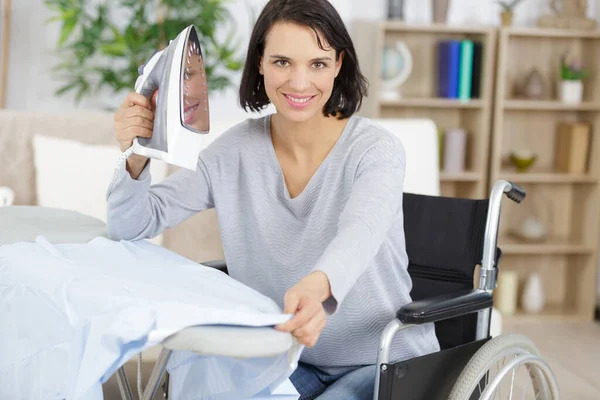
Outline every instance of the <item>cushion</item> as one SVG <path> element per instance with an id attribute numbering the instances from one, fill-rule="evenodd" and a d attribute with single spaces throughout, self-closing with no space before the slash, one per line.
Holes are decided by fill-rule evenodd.
<path id="1" fill-rule="evenodd" d="M 121 152 L 117 145 L 97 145 L 87 144 L 74 140 L 34 134 L 33 143 L 37 199 L 37 205 L 44 207 L 72 210 L 98 219 L 106 223 L 107 206 L 106 201 L 106 192 L 114 173 L 114 169 Z M 167 176 L 168 165 L 160 160 L 152 160 L 151 165 L 152 183 L 158 183 Z"/>
<path id="2" fill-rule="evenodd" d="M 373 120 L 397 136 L 402 141 L 406 156 L 406 169 L 404 187 L 404 192 L 436 196 L 440 195 L 440 173 L 439 156 L 438 129 L 435 123 L 431 119 L 407 118 L 383 118 Z"/>

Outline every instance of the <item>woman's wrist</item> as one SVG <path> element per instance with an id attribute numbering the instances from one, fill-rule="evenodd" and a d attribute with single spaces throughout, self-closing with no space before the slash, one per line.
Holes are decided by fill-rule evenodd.
<path id="1" fill-rule="evenodd" d="M 331 288 L 329 280 L 326 274 L 322 271 L 314 271 L 305 278 L 306 279 L 310 280 L 311 285 L 315 288 L 321 302 L 323 302 L 331 297 Z"/>
<path id="2" fill-rule="evenodd" d="M 132 179 L 137 179 L 145 167 L 148 160 L 148 157 L 143 156 L 135 154 L 133 154 L 126 160 L 126 169 L 129 173 Z"/>

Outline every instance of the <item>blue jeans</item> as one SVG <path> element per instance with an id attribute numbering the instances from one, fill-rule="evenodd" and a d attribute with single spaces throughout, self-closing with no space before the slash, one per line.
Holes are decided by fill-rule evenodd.
<path id="1" fill-rule="evenodd" d="M 300 362 L 297 368 L 290 377 L 290 380 L 300 395 L 299 400 L 372 400 L 375 381 L 375 365 L 363 366 L 346 373 L 335 375 L 330 375 L 311 365 Z"/>

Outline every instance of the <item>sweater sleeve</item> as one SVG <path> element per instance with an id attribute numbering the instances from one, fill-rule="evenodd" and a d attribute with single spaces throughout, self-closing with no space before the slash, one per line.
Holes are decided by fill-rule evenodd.
<path id="1" fill-rule="evenodd" d="M 339 218 L 337 232 L 333 239 L 326 248 L 313 270 L 323 272 L 328 276 L 332 296 L 324 302 L 325 311 L 330 315 L 336 312 L 345 297 L 377 254 L 392 225 L 402 211 L 403 189 L 405 169 L 404 149 L 400 146 L 391 146 L 398 151 L 378 151 L 377 147 L 371 148 L 361 161 L 348 200 Z"/>
<path id="2" fill-rule="evenodd" d="M 151 158 L 138 178 L 134 180 L 127 171 L 124 162 L 116 172 L 115 177 L 107 190 L 107 224 L 108 236 L 114 240 L 136 240 L 154 237 L 162 233 L 165 229 L 173 227 L 198 212 L 214 207 L 207 168 L 199 157 L 197 169 L 193 171 L 183 168 L 172 174 L 159 183 L 151 185 L 150 166 Z"/>

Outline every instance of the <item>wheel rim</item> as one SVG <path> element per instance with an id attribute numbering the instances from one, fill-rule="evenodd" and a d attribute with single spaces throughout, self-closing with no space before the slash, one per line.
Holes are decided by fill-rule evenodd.
<path id="1" fill-rule="evenodd" d="M 505 349 L 499 353 L 483 368 L 470 392 L 469 400 L 543 400 L 552 399 L 549 394 L 551 388 L 547 387 L 549 369 L 545 363 L 528 350 L 514 345 Z"/>
<path id="2" fill-rule="evenodd" d="M 554 394 L 551 398 L 550 393 L 557 393 L 558 388 L 553 385 L 550 389 L 547 382 L 553 382 L 549 378 L 551 374 L 550 368 L 544 361 L 535 355 L 531 354 L 523 354 L 513 358 L 503 366 L 493 380 L 490 381 L 481 395 L 480 400 L 505 399 L 544 399 L 554 399 Z M 515 393 L 515 377 L 516 373 L 520 367 L 526 367 L 533 389 L 531 396 L 527 397 L 527 390 L 530 385 L 525 385 L 525 390 L 521 396 Z M 503 396 L 501 389 L 501 384 L 505 377 L 510 379 L 510 384 L 505 392 L 507 396 Z M 541 378 L 541 382 L 536 381 Z"/>

